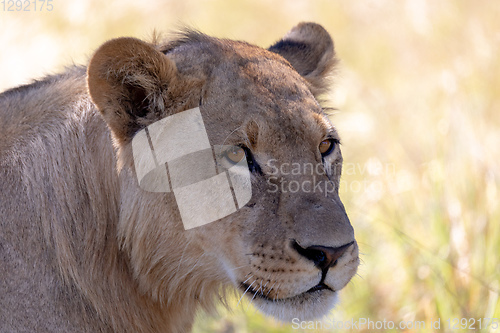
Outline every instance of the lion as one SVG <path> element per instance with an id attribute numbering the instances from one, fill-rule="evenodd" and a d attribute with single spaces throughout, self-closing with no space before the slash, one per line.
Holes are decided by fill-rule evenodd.
<path id="1" fill-rule="evenodd" d="M 331 37 L 323 27 L 314 23 L 300 23 L 275 44 L 265 49 L 244 42 L 216 38 L 188 29 L 165 41 L 146 42 L 135 38 L 112 39 L 99 47 L 86 66 L 72 66 L 64 72 L 3 92 L 0 98 L 0 332 L 190 332 L 197 310 L 213 312 L 216 304 L 231 290 L 248 299 L 264 313 L 283 321 L 306 320 L 323 316 L 335 306 L 339 291 L 355 276 L 359 264 L 358 249 L 353 230 L 338 192 L 342 161 L 339 135 L 317 100 L 328 90 L 330 76 L 337 62 Z M 233 161 L 246 159 L 251 187 L 251 198 L 236 211 L 213 222 L 190 229 L 184 228 L 174 193 L 146 191 L 139 184 L 132 146 L 134 138 L 157 121 L 199 107 L 210 144 L 234 147 L 224 157 Z M 207 198 L 195 192 L 190 195 L 202 204 Z"/>

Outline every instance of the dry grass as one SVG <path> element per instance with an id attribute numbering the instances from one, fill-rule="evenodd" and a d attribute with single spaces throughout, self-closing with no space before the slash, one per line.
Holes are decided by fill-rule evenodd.
<path id="1" fill-rule="evenodd" d="M 442 332 L 466 332 L 459 322 L 455 331 L 448 327 L 447 319 L 464 318 L 500 318 L 499 290 L 500 286 L 500 192 L 500 5 L 494 2 L 366 1 L 239 1 L 150 1 L 147 5 L 136 1 L 73 1 L 55 1 L 52 13 L 0 13 L 1 42 L 0 63 L 0 89 L 24 82 L 30 78 L 61 69 L 70 62 L 84 63 L 91 51 L 106 39 L 122 35 L 149 37 L 153 29 L 170 30 L 182 22 L 214 35 L 247 40 L 267 46 L 300 20 L 311 20 L 323 24 L 334 36 L 341 64 L 330 104 L 341 111 L 331 117 L 342 135 L 345 166 L 341 192 L 363 253 L 359 275 L 342 293 L 342 302 L 329 319 L 344 320 L 368 318 L 374 321 L 424 321 L 427 329 L 410 329 L 406 332 L 431 331 L 430 323 L 440 318 Z M 222 310 L 220 318 L 200 316 L 194 332 L 291 332 L 292 326 L 283 326 L 259 314 L 247 303 L 230 313 Z M 345 331 L 370 331 L 365 326 Z M 332 330 L 307 330 L 303 332 L 325 332 Z M 500 331 L 482 328 L 481 332 Z"/>

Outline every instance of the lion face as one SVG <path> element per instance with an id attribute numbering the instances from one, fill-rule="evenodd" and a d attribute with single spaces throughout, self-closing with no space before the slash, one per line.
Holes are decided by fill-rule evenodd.
<path id="1" fill-rule="evenodd" d="M 156 300 L 181 298 L 171 295 L 186 293 L 199 299 L 218 286 L 231 284 L 264 312 L 285 321 L 297 317 L 304 320 L 324 315 L 333 307 L 338 293 L 352 278 L 359 264 L 358 249 L 353 230 L 338 194 L 342 160 L 337 132 L 323 112 L 315 96 L 325 91 L 327 77 L 335 62 L 332 39 L 321 26 L 303 22 L 267 51 L 245 43 L 217 39 L 191 32 L 178 40 L 157 47 L 134 39 L 124 38 L 108 42 L 97 51 L 89 66 L 88 81 L 90 94 L 110 128 L 119 151 L 123 194 L 119 230 L 122 249 L 129 257 L 134 277 L 142 290 Z M 200 107 L 210 144 L 236 146 L 235 156 L 245 155 L 250 173 L 252 192 L 250 201 L 234 213 L 211 223 L 184 231 L 175 200 L 171 193 L 147 193 L 140 188 L 134 175 L 131 141 L 138 131 L 161 119 L 194 107 Z"/>
<path id="2" fill-rule="evenodd" d="M 237 78 L 230 81 L 224 75 L 216 75 L 210 86 L 206 87 L 201 109 L 208 119 L 218 120 L 207 124 L 208 133 L 214 133 L 213 141 L 243 147 L 251 172 L 252 198 L 247 205 L 235 213 L 214 223 L 193 230 L 193 238 L 199 241 L 207 252 L 216 254 L 233 284 L 264 312 L 284 320 L 290 320 L 295 317 L 310 318 L 327 313 L 335 302 L 337 291 L 343 288 L 355 273 L 358 265 L 358 251 L 353 231 L 338 195 L 338 187 L 342 161 L 338 135 L 302 78 L 280 61 L 267 59 L 233 67 L 233 73 Z M 219 92 L 228 86 L 236 87 L 231 93 L 232 98 L 221 102 Z M 265 98 L 251 98 L 251 96 L 265 96 Z"/>

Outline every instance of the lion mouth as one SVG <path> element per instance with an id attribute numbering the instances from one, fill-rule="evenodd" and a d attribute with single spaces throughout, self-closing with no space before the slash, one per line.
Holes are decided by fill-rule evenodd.
<path id="1" fill-rule="evenodd" d="M 310 293 L 323 290 L 329 290 L 333 292 L 336 290 L 334 290 L 325 284 L 321 282 L 322 283 L 320 283 L 306 291 L 305 293 Z"/>
<path id="2" fill-rule="evenodd" d="M 240 285 L 243 292 L 248 294 L 252 296 L 252 298 L 260 298 L 260 299 L 273 302 L 286 301 L 290 299 L 299 297 L 314 293 L 320 292 L 326 290 L 332 292 L 336 292 L 334 290 L 322 282 L 318 283 L 318 284 L 304 292 L 296 295 L 289 298 L 283 298 L 279 299 L 275 297 L 269 297 L 269 292 L 265 293 L 259 290 L 254 289 L 249 285 L 245 283 L 241 283 Z"/>
<path id="3" fill-rule="evenodd" d="M 311 288 L 293 295 L 280 296 L 279 290 L 274 290 L 271 296 L 272 289 L 268 290 L 264 288 L 254 287 L 250 284 L 241 283 L 240 287 L 244 292 L 242 299 L 246 295 L 251 298 L 251 302 L 261 311 L 266 314 L 273 316 L 281 321 L 289 322 L 296 318 L 300 318 L 307 320 L 321 317 L 327 314 L 334 306 L 338 298 L 338 292 L 321 281 Z"/>

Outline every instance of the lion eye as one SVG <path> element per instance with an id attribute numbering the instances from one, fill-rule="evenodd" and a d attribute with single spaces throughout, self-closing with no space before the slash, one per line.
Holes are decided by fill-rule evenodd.
<path id="1" fill-rule="evenodd" d="M 335 146 L 335 141 L 334 143 L 333 139 L 325 139 L 327 140 L 323 140 L 319 145 L 319 150 L 322 156 L 326 156 L 330 154 Z"/>
<path id="2" fill-rule="evenodd" d="M 232 147 L 232 148 L 225 152 L 225 158 L 230 162 L 236 164 L 240 162 L 245 156 L 245 152 L 243 148 L 239 147 Z"/>

